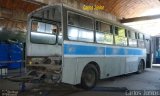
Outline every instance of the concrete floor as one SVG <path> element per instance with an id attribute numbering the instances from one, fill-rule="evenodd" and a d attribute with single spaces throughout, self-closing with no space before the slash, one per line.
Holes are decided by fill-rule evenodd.
<path id="1" fill-rule="evenodd" d="M 100 82 L 99 82 L 97 86 L 112 87 L 125 87 L 129 90 L 160 90 L 160 68 L 153 68 L 151 69 L 146 69 L 144 73 L 140 74 L 135 74 L 135 73 L 123 76 L 122 76 L 111 78 L 107 80 L 103 80 Z"/>
<path id="2" fill-rule="evenodd" d="M 99 81 L 96 88 L 92 90 L 88 91 L 85 91 L 81 89 L 77 89 L 72 86 L 64 85 L 66 86 L 56 87 L 52 88 L 52 90 L 44 91 L 45 90 L 34 89 L 30 91 L 21 92 L 19 96 L 89 96 L 87 95 L 94 96 L 126 96 L 126 89 L 131 90 L 160 90 L 160 67 L 155 67 L 157 68 L 147 69 L 146 69 L 144 73 L 140 74 L 136 74 L 134 73 L 132 74 L 115 77 Z M 15 90 L 19 90 L 19 83 L 9 82 L 11 81 L 3 80 L 1 78 L 0 83 L 0 89 L 2 90 L 6 89 Z M 45 87 L 43 86 L 43 88 L 47 88 Z"/>

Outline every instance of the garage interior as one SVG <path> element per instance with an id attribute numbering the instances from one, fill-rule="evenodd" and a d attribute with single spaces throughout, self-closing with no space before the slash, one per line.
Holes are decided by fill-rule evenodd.
<path id="1" fill-rule="evenodd" d="M 89 96 L 87 95 L 96 96 L 127 96 L 126 90 L 160 90 L 160 47 L 160 37 L 159 39 L 160 33 L 159 29 L 160 23 L 160 0 L 0 0 L 0 72 L 0 94 L 3 96 L 8 96 L 2 94 L 8 92 L 8 90 L 12 90 L 16 91 L 10 94 L 20 94 L 15 96 L 82 96 L 80 95 Z M 62 3 L 67 5 L 76 9 L 82 10 L 88 13 L 94 14 L 101 17 L 106 18 L 112 21 L 117 22 L 122 24 L 133 28 L 149 36 L 150 40 L 149 44 L 147 53 L 146 70 L 141 74 L 137 74 L 133 73 L 125 75 L 113 77 L 108 79 L 100 80 L 95 88 L 90 90 L 86 90 L 80 89 L 70 85 L 65 84 L 52 86 L 50 85 L 46 85 L 40 86 L 36 84 L 28 84 L 24 85 L 24 83 L 20 82 L 13 82 L 8 80 L 7 77 L 20 76 L 25 73 L 25 50 L 27 27 L 27 18 L 28 14 L 37 9 L 47 5 L 51 5 L 56 3 Z M 104 6 L 104 10 L 83 10 L 83 6 L 93 6 L 98 5 Z M 7 64 L 7 67 L 3 66 Z M 155 94 L 150 96 L 156 96 Z M 132 94 L 133 96 L 137 94 Z"/>

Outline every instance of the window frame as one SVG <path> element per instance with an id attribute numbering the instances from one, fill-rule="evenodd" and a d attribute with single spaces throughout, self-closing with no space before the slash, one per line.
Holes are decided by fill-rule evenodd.
<path id="1" fill-rule="evenodd" d="M 79 42 L 92 43 L 106 45 L 114 46 L 129 47 L 134 48 L 138 48 L 138 33 L 140 33 L 135 31 L 135 30 L 127 28 L 127 27 L 119 25 L 120 24 L 116 24 L 106 20 L 103 20 L 99 18 L 97 18 L 93 16 L 83 13 L 79 12 L 75 12 L 74 10 L 66 10 L 66 13 L 64 14 L 68 15 L 66 17 L 66 25 L 67 23 L 66 27 L 67 26 L 66 30 L 67 28 L 66 35 L 66 40 Z M 85 41 L 75 40 L 70 40 L 68 37 L 68 26 L 82 29 L 93 31 L 93 38 L 92 42 L 90 42 L 83 40 Z M 114 35 L 113 36 L 113 43 L 111 44 L 97 42 L 96 33 L 96 32 L 100 32 L 102 31 L 98 31 L 96 28 L 96 23 L 97 21 L 103 23 L 107 24 L 111 26 L 110 28 L 110 32 L 105 32 L 108 34 Z M 76 25 L 69 24 L 68 19 L 69 13 L 79 15 L 84 17 L 89 18 L 92 20 L 93 24 L 92 26 L 94 27 L 92 29 L 78 26 Z M 124 45 L 117 45 L 115 40 L 115 36 L 120 35 L 118 34 L 120 33 L 116 34 L 115 29 L 116 27 L 121 28 L 123 28 L 125 30 L 124 35 L 124 36 L 126 39 L 126 44 Z M 129 46 L 129 39 L 133 39 L 134 38 L 130 38 L 129 35 L 128 31 L 134 31 L 135 33 L 134 32 L 135 37 L 134 39 L 137 43 L 136 42 L 136 46 Z M 123 37 L 122 35 L 121 37 Z"/>
<path id="2" fill-rule="evenodd" d="M 119 26 L 115 24 L 114 27 L 114 44 L 115 46 L 119 46 L 128 47 L 128 39 L 128 35 L 127 33 L 127 38 L 126 35 L 126 30 L 127 32 L 128 33 L 127 29 L 127 28 L 120 26 Z M 126 38 L 127 40 L 126 39 L 127 44 L 125 45 L 120 45 L 116 44 L 115 36 L 116 38 L 116 36 L 120 37 L 123 37 L 124 39 L 124 37 Z M 119 28 L 125 29 L 124 30 L 124 36 L 120 36 L 119 36 L 119 32 L 117 31 L 118 34 L 116 34 L 116 27 Z"/>
<path id="3" fill-rule="evenodd" d="M 146 47 L 145 40 L 145 35 L 143 33 L 138 33 L 137 46 L 139 48 L 145 48 Z M 144 46 L 142 47 L 138 45 L 140 45 L 139 42 L 143 42 L 144 44 Z M 140 38 L 140 34 L 142 35 L 142 38 Z"/>
<path id="4" fill-rule="evenodd" d="M 113 28 L 113 25 L 113 24 L 106 22 L 101 20 L 95 19 L 95 42 L 99 44 L 113 45 L 114 45 L 114 36 L 113 29 L 112 30 L 111 28 Z M 99 42 L 97 42 L 96 34 L 97 32 L 102 33 L 106 33 L 113 36 L 113 40 L 112 44 L 103 43 Z M 98 22 L 106 24 L 106 25 L 110 25 L 110 29 L 110 32 L 109 33 L 105 31 L 96 30 L 96 26 L 97 28 L 96 23 L 97 22 Z"/>
<path id="5" fill-rule="evenodd" d="M 138 33 L 133 30 L 128 30 L 128 47 L 137 48 L 138 47 L 138 43 L 136 35 Z M 135 40 L 136 42 L 136 46 L 130 46 L 130 40 Z M 134 32 L 133 36 L 134 34 L 134 38 L 132 38 L 131 33 L 133 33 Z M 129 34 L 130 34 L 130 35 L 129 36 Z"/>
<path id="6" fill-rule="evenodd" d="M 66 16 L 67 14 L 66 18 L 67 17 L 66 21 L 67 19 L 66 25 L 67 23 L 66 27 L 67 25 L 67 29 L 66 34 L 67 32 L 66 36 L 67 40 L 79 42 L 93 43 L 95 42 L 95 35 L 94 37 L 95 33 L 94 22 L 94 18 L 92 17 L 87 17 L 87 15 L 81 14 L 80 13 L 68 10 L 67 11 L 67 12 Z M 85 41 L 81 40 L 72 40 L 68 38 L 68 26 L 73 27 L 80 29 L 86 30 L 93 31 L 93 40 L 91 42 L 87 41 L 83 40 Z M 68 19 L 69 13 L 75 14 L 81 16 L 88 18 L 90 18 L 92 21 L 93 22 L 92 29 L 78 26 L 72 25 L 68 23 Z"/>
<path id="7" fill-rule="evenodd" d="M 59 36 L 57 36 L 59 32 L 55 33 L 57 34 L 50 33 L 46 33 L 35 31 L 37 32 L 33 31 L 32 30 L 32 22 L 35 21 L 49 24 L 56 25 L 58 29 L 58 25 L 55 24 L 56 22 L 52 20 L 49 20 L 45 19 L 41 20 L 33 18 L 31 18 L 30 25 L 30 42 L 34 44 L 38 44 L 51 45 L 55 45 L 57 42 L 57 37 Z M 36 43 L 31 40 L 31 34 L 32 32 L 44 34 L 51 35 L 55 35 L 56 36 L 56 40 L 55 43 L 51 44 L 49 43 Z"/>
<path id="8" fill-rule="evenodd" d="M 49 33 L 37 31 L 32 30 L 32 22 L 35 21 L 41 22 L 47 24 L 53 25 L 57 27 L 57 31 L 58 29 L 58 25 L 55 24 L 55 25 L 50 22 L 51 23 L 40 21 L 36 20 L 32 20 L 31 23 L 31 31 L 29 32 L 35 32 L 44 34 L 55 35 L 53 33 Z"/>
<path id="9" fill-rule="evenodd" d="M 143 42 L 145 38 L 143 33 L 138 33 L 138 40 L 143 40 Z M 142 35 L 142 38 L 140 38 L 140 35 Z"/>
<path id="10" fill-rule="evenodd" d="M 67 27 L 68 25 L 71 26 L 83 29 L 89 30 L 93 30 L 94 32 L 94 18 L 90 17 L 88 17 L 85 15 L 75 12 L 71 11 L 67 11 Z M 88 18 L 90 18 L 92 21 L 93 22 L 92 29 L 78 26 L 69 24 L 68 22 L 68 18 L 69 14 L 70 13 L 82 16 Z"/>

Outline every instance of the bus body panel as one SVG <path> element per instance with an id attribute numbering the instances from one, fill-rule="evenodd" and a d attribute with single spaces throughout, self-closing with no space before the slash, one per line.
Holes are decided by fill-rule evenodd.
<path id="1" fill-rule="evenodd" d="M 27 52 L 27 56 L 49 56 L 47 57 L 52 56 L 56 55 L 54 54 L 58 55 L 62 55 L 62 48 L 61 50 L 62 47 L 58 45 L 52 45 L 40 44 L 36 44 L 30 43 L 28 47 L 27 45 L 27 50 L 30 50 Z"/>
<path id="2" fill-rule="evenodd" d="M 129 73 L 136 72 L 138 68 L 138 65 L 141 59 L 145 60 L 146 57 L 145 52 L 147 50 L 143 49 L 126 47 L 115 46 L 98 44 L 92 44 L 83 42 L 69 41 L 64 41 L 64 47 L 63 45 L 64 53 L 64 63 L 62 75 L 62 82 L 72 84 L 79 84 L 81 80 L 81 78 L 82 72 L 85 66 L 91 62 L 96 62 L 98 65 L 100 69 L 100 79 L 116 76 Z M 82 51 L 83 49 L 83 53 Z"/>

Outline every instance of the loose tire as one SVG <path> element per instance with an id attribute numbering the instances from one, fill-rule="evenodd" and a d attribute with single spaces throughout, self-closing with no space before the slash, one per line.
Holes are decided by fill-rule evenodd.
<path id="1" fill-rule="evenodd" d="M 81 82 L 81 87 L 84 89 L 91 89 L 91 88 L 95 87 L 96 84 L 98 79 L 98 73 L 97 69 L 94 65 L 90 64 L 88 65 L 84 68 L 84 69 L 82 73 Z"/>
<path id="2" fill-rule="evenodd" d="M 139 74 L 143 72 L 144 70 L 144 64 L 142 60 L 139 62 L 137 73 Z"/>

